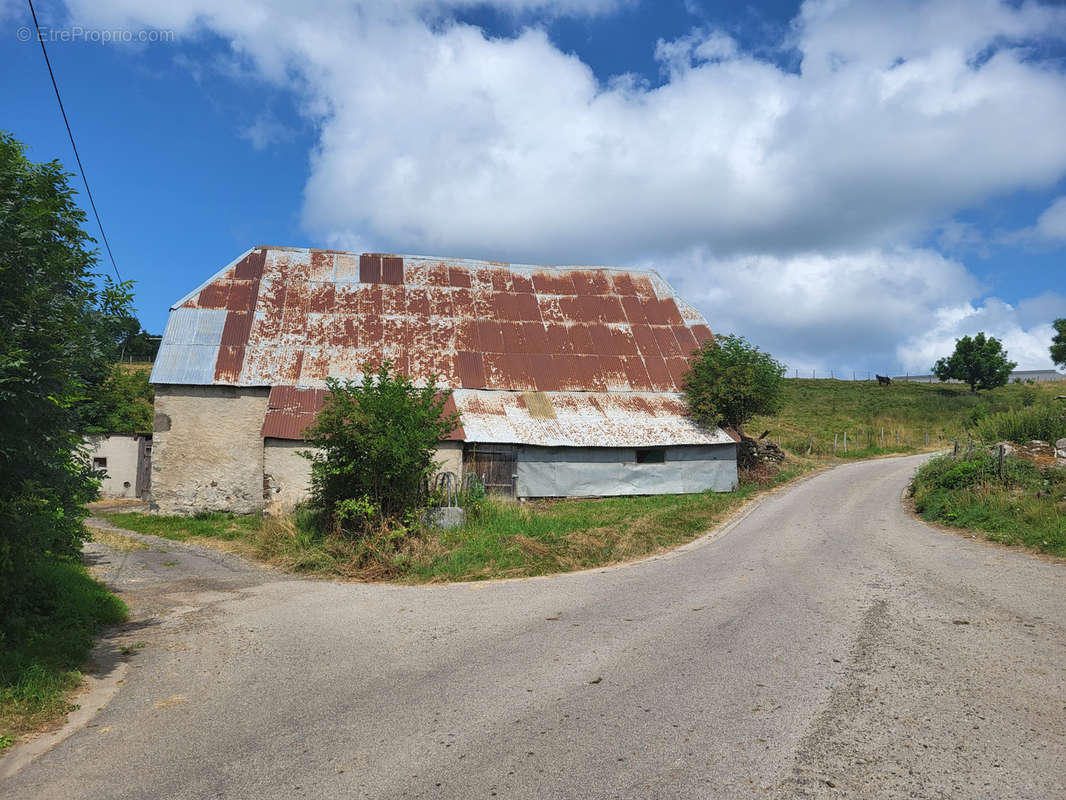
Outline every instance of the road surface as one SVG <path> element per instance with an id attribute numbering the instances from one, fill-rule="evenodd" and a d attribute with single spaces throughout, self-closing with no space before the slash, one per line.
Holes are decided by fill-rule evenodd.
<path id="1" fill-rule="evenodd" d="M 0 785 L 0 796 L 14 798 L 709 798 L 1066 798 L 1066 565 L 927 527 L 905 513 L 900 495 L 920 459 L 902 458 L 840 466 L 766 499 L 727 532 L 658 558 L 622 567 L 540 579 L 419 587 L 296 580 L 225 557 L 169 543 L 120 555 L 95 547 L 97 567 L 147 619 L 116 638 L 133 646 L 122 690 L 92 722 Z"/>

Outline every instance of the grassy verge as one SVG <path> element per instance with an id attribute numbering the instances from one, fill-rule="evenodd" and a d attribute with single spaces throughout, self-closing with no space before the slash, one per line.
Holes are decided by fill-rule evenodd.
<path id="1" fill-rule="evenodd" d="M 194 518 L 164 517 L 133 513 L 106 515 L 110 522 L 126 529 L 182 540 L 199 539 L 208 544 L 226 542 L 225 546 L 296 572 L 368 580 L 389 580 L 418 583 L 533 576 L 602 566 L 636 559 L 695 539 L 755 494 L 786 482 L 812 469 L 808 462 L 792 463 L 775 473 L 748 474 L 735 492 L 551 501 L 524 503 L 486 501 L 461 528 L 450 531 L 433 530 L 391 531 L 355 542 L 323 533 L 312 513 L 304 512 L 282 519 L 210 514 Z"/>
<path id="2" fill-rule="evenodd" d="M 1012 545 L 1023 545 L 1037 551 L 1058 556 L 1066 556 L 1066 469 L 1059 467 L 1041 468 L 1024 459 L 1006 458 L 1003 476 L 999 475 L 997 457 L 979 451 L 970 458 L 957 460 L 949 456 L 936 457 L 920 469 L 910 486 L 916 510 L 924 519 L 957 528 L 979 531 L 989 540 Z"/>
<path id="3" fill-rule="evenodd" d="M 79 669 L 87 659 L 93 644 L 93 638 L 102 626 L 126 620 L 127 610 L 123 603 L 92 578 L 81 564 L 67 561 L 44 561 L 33 567 L 30 596 L 22 598 L 20 614 L 6 622 L 0 633 L 0 751 L 11 744 L 19 735 L 48 727 L 73 708 L 68 699 L 70 692 L 80 684 L 82 677 Z"/>
<path id="4" fill-rule="evenodd" d="M 790 452 L 804 454 L 810 449 L 815 458 L 863 458 L 944 449 L 956 438 L 965 439 L 988 417 L 1002 412 L 1017 411 L 1045 405 L 1056 395 L 1066 394 L 1066 383 L 1013 384 L 973 395 L 967 387 L 955 384 L 896 383 L 880 387 L 876 382 L 798 379 L 786 379 L 784 383 L 784 408 L 773 417 L 758 417 L 746 426 L 747 432 L 756 436 L 766 430 Z M 843 437 L 848 434 L 848 453 L 844 452 Z"/>

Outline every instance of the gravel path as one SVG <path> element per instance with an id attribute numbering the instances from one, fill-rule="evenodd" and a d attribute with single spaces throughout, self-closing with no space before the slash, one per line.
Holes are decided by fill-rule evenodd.
<path id="1" fill-rule="evenodd" d="M 130 599 L 140 621 L 114 639 L 132 646 L 125 686 L 90 725 L 0 785 L 3 796 L 15 798 L 642 798 L 1066 798 L 1066 566 L 929 528 L 905 514 L 899 497 L 921 457 L 872 461 L 838 467 L 766 499 L 726 534 L 639 564 L 542 579 L 423 587 L 346 584 L 291 579 L 228 556 L 141 536 L 150 548 L 120 553 L 94 548 L 95 567 Z"/>

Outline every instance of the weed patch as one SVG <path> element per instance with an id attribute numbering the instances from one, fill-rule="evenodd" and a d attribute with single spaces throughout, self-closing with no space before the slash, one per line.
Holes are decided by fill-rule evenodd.
<path id="1" fill-rule="evenodd" d="M 803 461 L 777 471 L 767 468 L 745 473 L 736 492 L 524 502 L 485 499 L 476 505 L 464 526 L 451 530 L 419 528 L 386 529 L 355 539 L 334 534 L 319 513 L 303 509 L 286 518 L 240 517 L 213 515 L 190 519 L 131 513 L 107 515 L 113 524 L 133 530 L 183 540 L 197 538 L 224 542 L 226 549 L 235 549 L 293 572 L 361 580 L 422 583 L 540 575 L 590 568 L 632 560 L 693 540 L 757 492 L 781 484 L 809 470 L 811 465 Z"/>
<path id="2" fill-rule="evenodd" d="M 998 458 L 980 450 L 972 457 L 960 460 L 945 456 L 932 459 L 919 470 L 910 487 L 916 510 L 924 519 L 959 528 L 979 531 L 988 539 L 1006 544 L 1023 545 L 1037 551 L 1066 557 L 1066 468 L 1041 468 L 1024 459 L 1008 457 L 1004 462 L 1003 475 L 999 473 Z"/>
<path id="3" fill-rule="evenodd" d="M 81 564 L 71 560 L 46 560 L 35 565 L 21 614 L 7 622 L 0 634 L 0 739 L 11 744 L 18 735 L 47 726 L 72 708 L 67 699 L 69 692 L 78 686 L 82 677 L 80 669 L 88 657 L 95 635 L 102 626 L 122 622 L 128 616 L 125 604 L 92 578 Z"/>

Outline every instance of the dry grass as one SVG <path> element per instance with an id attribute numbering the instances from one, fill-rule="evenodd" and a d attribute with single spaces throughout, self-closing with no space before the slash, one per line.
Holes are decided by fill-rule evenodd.
<path id="1" fill-rule="evenodd" d="M 149 549 L 149 546 L 140 540 L 109 530 L 97 528 L 91 528 L 92 540 L 104 545 L 112 549 L 122 552 L 130 552 L 140 550 Z"/>

